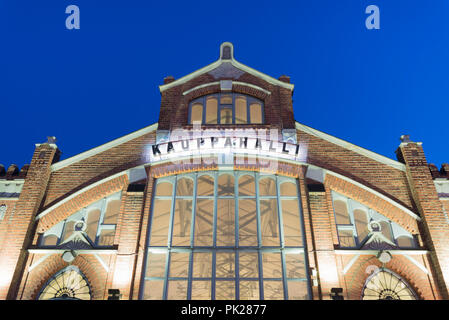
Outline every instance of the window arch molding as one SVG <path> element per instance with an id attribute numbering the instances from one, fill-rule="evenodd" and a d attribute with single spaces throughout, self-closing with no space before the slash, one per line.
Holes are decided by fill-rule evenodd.
<path id="1" fill-rule="evenodd" d="M 208 125 L 255 124 L 265 124 L 264 104 L 263 100 L 245 93 L 231 92 L 229 93 L 214 93 L 201 96 L 190 100 L 188 108 L 188 124 L 200 123 Z"/>
<path id="2" fill-rule="evenodd" d="M 361 294 L 361 300 L 418 300 L 419 298 L 414 289 L 410 285 L 406 279 L 389 269 L 383 267 L 377 269 L 370 275 L 369 275 L 364 284 Z"/>

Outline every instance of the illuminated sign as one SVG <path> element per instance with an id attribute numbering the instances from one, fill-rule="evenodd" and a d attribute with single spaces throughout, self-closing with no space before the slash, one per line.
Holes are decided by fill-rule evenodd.
<path id="1" fill-rule="evenodd" d="M 218 154 L 232 154 L 255 155 L 267 157 L 286 159 L 296 161 L 304 162 L 306 159 L 307 149 L 305 145 L 291 143 L 268 139 L 264 139 L 257 137 L 248 137 L 244 136 L 236 137 L 223 137 L 212 136 L 206 137 L 191 138 L 151 145 L 147 151 L 150 162 L 157 162 L 167 160 L 175 160 L 179 158 L 198 156 L 204 156 Z"/>

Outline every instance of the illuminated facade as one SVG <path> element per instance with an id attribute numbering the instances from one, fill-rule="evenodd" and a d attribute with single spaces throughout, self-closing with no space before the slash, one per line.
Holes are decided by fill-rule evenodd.
<path id="1" fill-rule="evenodd" d="M 248 67 L 235 60 L 232 43 L 222 43 L 218 61 L 177 80 L 168 76 L 160 87 L 161 105 L 158 123 L 152 125 L 60 162 L 60 152 L 53 137 L 36 147 L 31 163 L 20 170 L 14 165 L 0 171 L 0 299 L 75 299 L 96 300 L 107 299 L 110 292 L 119 292 L 121 299 L 294 300 L 343 298 L 348 299 L 447 299 L 449 275 L 449 195 L 448 164 L 440 170 L 427 162 L 421 144 L 403 136 L 397 151 L 397 162 L 299 123 L 294 119 L 292 102 L 293 86 L 286 75 L 276 79 Z"/>

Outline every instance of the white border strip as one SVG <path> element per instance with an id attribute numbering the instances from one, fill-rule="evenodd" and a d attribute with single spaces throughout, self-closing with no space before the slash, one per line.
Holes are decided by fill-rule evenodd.
<path id="1" fill-rule="evenodd" d="M 46 255 L 42 257 L 28 268 L 28 272 L 30 272 L 36 267 L 44 261 L 50 256 L 51 256 L 51 253 L 47 253 Z"/>
<path id="2" fill-rule="evenodd" d="M 425 273 L 428 274 L 429 274 L 429 272 L 425 266 L 424 266 L 420 263 L 408 255 L 406 254 L 404 254 L 404 258 L 405 257 L 414 264 Z"/>
<path id="3" fill-rule="evenodd" d="M 296 121 L 296 129 L 300 130 L 306 133 L 325 140 L 349 150 L 355 152 L 379 162 L 383 163 L 401 171 L 406 172 L 406 166 L 402 163 L 376 153 L 353 144 L 320 131 L 307 126 Z"/>
<path id="4" fill-rule="evenodd" d="M 271 95 L 271 92 L 260 87 L 249 83 L 246 83 L 238 81 L 234 81 L 230 80 L 232 81 L 232 85 L 239 85 L 252 88 L 257 90 L 263 92 L 268 95 Z M 183 91 L 183 95 L 186 95 L 196 90 L 207 87 L 216 85 L 220 85 L 220 82 L 218 81 L 209 83 L 199 85 L 184 92 Z"/>
<path id="5" fill-rule="evenodd" d="M 92 255 L 94 255 L 103 267 L 107 273 L 108 271 L 109 273 L 109 269 L 108 267 L 101 257 L 97 256 L 99 255 L 95 253 Z"/>
<path id="6" fill-rule="evenodd" d="M 208 83 L 200 85 L 199 85 L 195 87 L 183 92 L 183 95 L 186 95 L 190 93 L 191 92 L 195 91 L 195 90 L 207 87 L 216 85 L 220 85 L 220 82 L 218 81 L 214 82 Z"/>
<path id="7" fill-rule="evenodd" d="M 334 250 L 335 254 L 340 255 L 355 255 L 353 254 L 360 255 L 376 255 L 378 254 L 380 250 L 354 250 L 336 249 L 338 250 Z M 429 253 L 429 251 L 427 250 L 387 250 L 390 254 L 395 255 L 424 255 Z"/>
<path id="8" fill-rule="evenodd" d="M 78 250 L 73 250 L 78 254 L 115 254 L 119 251 L 116 249 L 82 249 Z M 45 249 L 28 249 L 29 254 L 30 253 L 37 254 L 52 254 L 63 253 L 69 250 L 67 249 L 47 249 L 43 248 Z"/>
<path id="9" fill-rule="evenodd" d="M 78 162 L 102 152 L 134 139 L 141 136 L 156 130 L 159 124 L 157 123 L 151 125 L 122 137 L 109 142 L 98 147 L 96 147 L 85 152 L 79 154 L 72 157 L 56 163 L 51 166 L 51 171 L 54 172 L 72 164 Z"/>
<path id="10" fill-rule="evenodd" d="M 343 274 L 346 274 L 352 266 L 357 260 L 359 258 L 360 254 L 358 254 L 354 256 L 348 263 L 344 268 L 342 271 L 343 271 Z"/>

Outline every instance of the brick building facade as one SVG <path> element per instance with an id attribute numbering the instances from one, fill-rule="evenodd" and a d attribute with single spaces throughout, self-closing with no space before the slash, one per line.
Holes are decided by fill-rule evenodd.
<path id="1" fill-rule="evenodd" d="M 14 165 L 0 171 L 0 299 L 107 299 L 109 290 L 118 289 L 122 299 L 329 299 L 337 295 L 350 299 L 447 299 L 449 279 L 449 165 L 439 169 L 427 161 L 421 144 L 403 136 L 397 150 L 397 162 L 294 121 L 292 99 L 293 87 L 288 76 L 273 78 L 235 61 L 232 43 L 222 43 L 218 61 L 177 80 L 168 76 L 160 87 L 161 103 L 159 122 L 70 158 L 59 161 L 60 152 L 53 138 L 36 146 L 31 162 L 20 170 Z"/>

